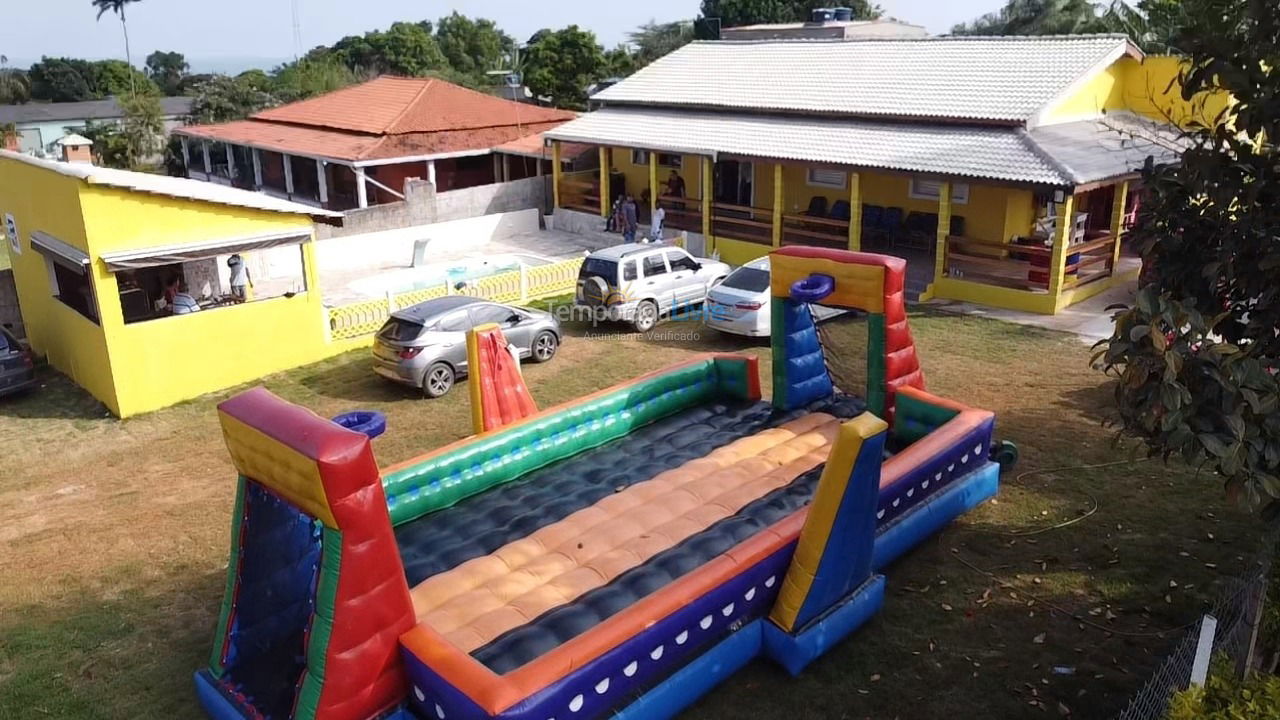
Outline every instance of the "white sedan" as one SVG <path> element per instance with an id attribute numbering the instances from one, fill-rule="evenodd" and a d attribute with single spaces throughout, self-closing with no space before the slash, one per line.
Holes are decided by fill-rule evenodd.
<path id="1" fill-rule="evenodd" d="M 736 269 L 707 293 L 706 324 L 710 327 L 728 333 L 750 337 L 766 337 L 770 335 L 771 324 L 770 317 L 770 260 L 766 255 Z M 820 321 L 843 313 L 843 310 L 817 305 L 811 306 L 815 320 Z"/>

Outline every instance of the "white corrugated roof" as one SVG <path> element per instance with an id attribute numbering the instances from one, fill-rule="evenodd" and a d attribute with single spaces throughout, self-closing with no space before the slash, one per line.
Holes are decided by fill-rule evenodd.
<path id="1" fill-rule="evenodd" d="M 1176 127 L 1156 122 L 1124 112 L 1108 114 L 1096 120 L 1086 120 L 1034 128 L 1028 134 L 1033 143 L 1048 156 L 1077 184 L 1085 184 L 1141 171 L 1148 159 L 1159 166 L 1175 162 L 1190 143 Z"/>
<path id="2" fill-rule="evenodd" d="M 694 42 L 656 61 L 621 82 L 595 95 L 592 100 L 615 103 L 871 116 L 886 116 L 1024 122 L 1093 71 L 1099 70 L 1126 53 L 1139 53 L 1123 34 L 1025 37 L 947 37 L 868 39 L 851 41 L 791 40 Z"/>
<path id="3" fill-rule="evenodd" d="M 264 194 L 203 181 L 100 167 L 87 164 L 70 163 L 48 160 L 10 151 L 0 150 L 0 157 L 15 160 L 47 169 L 64 175 L 81 179 L 90 184 L 101 185 L 178 198 L 267 211 L 316 217 L 343 217 L 341 213 L 280 199 Z"/>
<path id="4" fill-rule="evenodd" d="M 818 117 L 788 117 L 645 108 L 608 108 L 585 115 L 545 133 L 547 137 L 560 140 L 706 155 L 726 153 L 776 159 L 1055 185 L 1070 184 L 1071 179 L 1031 142 L 1022 128 L 900 123 Z"/>

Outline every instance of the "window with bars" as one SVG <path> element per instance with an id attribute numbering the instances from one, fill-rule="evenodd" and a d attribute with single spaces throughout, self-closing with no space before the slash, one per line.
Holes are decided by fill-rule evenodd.
<path id="1" fill-rule="evenodd" d="M 808 186 L 841 189 L 847 188 L 847 173 L 839 170 L 819 168 L 812 167 L 807 169 L 807 173 L 806 182 Z"/>
<path id="2" fill-rule="evenodd" d="M 944 180 L 920 177 L 911 177 L 909 189 L 909 196 L 914 199 L 938 200 Z M 951 204 L 967 204 L 969 189 L 968 183 L 953 183 L 951 185 Z"/>

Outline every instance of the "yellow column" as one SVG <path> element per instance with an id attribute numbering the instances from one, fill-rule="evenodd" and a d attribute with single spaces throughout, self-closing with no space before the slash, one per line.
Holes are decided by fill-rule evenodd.
<path id="1" fill-rule="evenodd" d="M 782 163 L 775 163 L 773 180 L 774 186 L 772 216 L 772 244 L 775 248 L 781 246 L 783 223 L 784 195 L 783 167 Z"/>
<path id="2" fill-rule="evenodd" d="M 561 142 L 555 139 L 552 143 L 552 164 L 553 186 L 553 205 L 555 209 L 561 207 L 561 197 L 560 186 L 562 173 L 561 164 Z"/>
<path id="3" fill-rule="evenodd" d="M 1070 240 L 1074 215 L 1074 195 L 1068 194 L 1063 202 L 1058 204 L 1055 228 L 1049 272 L 1049 292 L 1055 304 L 1060 296 L 1064 281 L 1067 248 Z"/>
<path id="4" fill-rule="evenodd" d="M 610 209 L 610 148 L 602 145 L 599 149 L 599 175 L 600 196 L 599 200 L 601 217 L 608 218 Z"/>
<path id="5" fill-rule="evenodd" d="M 648 153 L 649 165 L 649 171 L 650 207 L 651 219 L 656 213 L 658 202 L 658 183 L 657 178 L 658 174 L 657 153 L 652 151 Z"/>
<path id="6" fill-rule="evenodd" d="M 1114 242 L 1111 269 L 1113 275 L 1117 270 L 1121 252 L 1122 226 L 1129 187 L 1129 181 L 1124 181 L 1115 186 L 1110 230 Z"/>
<path id="7" fill-rule="evenodd" d="M 848 177 L 849 187 L 850 223 L 848 234 L 848 250 L 856 252 L 861 251 L 861 234 L 862 206 L 860 190 L 860 175 L 856 172 L 849 172 Z"/>
<path id="8" fill-rule="evenodd" d="M 701 166 L 702 194 L 702 225 L 705 247 L 705 251 L 709 256 L 714 250 L 714 241 L 712 233 L 712 209 L 713 165 L 710 157 L 703 157 Z"/>
<path id="9" fill-rule="evenodd" d="M 951 197 L 952 184 L 948 181 L 943 181 L 939 193 L 938 224 L 937 228 L 935 258 L 935 282 L 943 278 L 946 265 L 947 239 L 949 232 L 952 208 Z"/>

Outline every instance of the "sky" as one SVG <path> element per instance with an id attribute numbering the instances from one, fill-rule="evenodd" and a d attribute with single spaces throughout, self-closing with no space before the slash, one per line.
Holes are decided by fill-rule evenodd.
<path id="1" fill-rule="evenodd" d="M 398 20 L 435 19 L 456 10 L 468 16 L 493 18 L 508 34 L 522 40 L 541 28 L 575 24 L 593 31 L 607 48 L 625 41 L 628 31 L 649 20 L 666 21 L 695 17 L 699 0 L 470 0 L 463 2 L 440 0 L 224 0 L 214 3 L 196 3 L 189 0 L 143 0 L 128 6 L 129 29 L 135 64 L 140 66 L 147 54 L 158 49 L 184 52 L 196 72 L 237 71 L 247 67 L 271 65 L 320 44 L 330 44 L 343 36 L 383 28 Z M 121 26 L 110 13 L 98 21 L 89 0 L 41 0 L 37 2 L 0 1 L 6 7 L 0 26 L 0 52 L 15 66 L 25 66 L 45 55 L 92 58 L 125 57 Z M 927 27 L 931 33 L 944 33 L 954 24 L 999 8 L 1004 0 L 878 0 L 888 15 Z M 301 47 L 295 48 L 292 6 L 297 4 Z"/>

